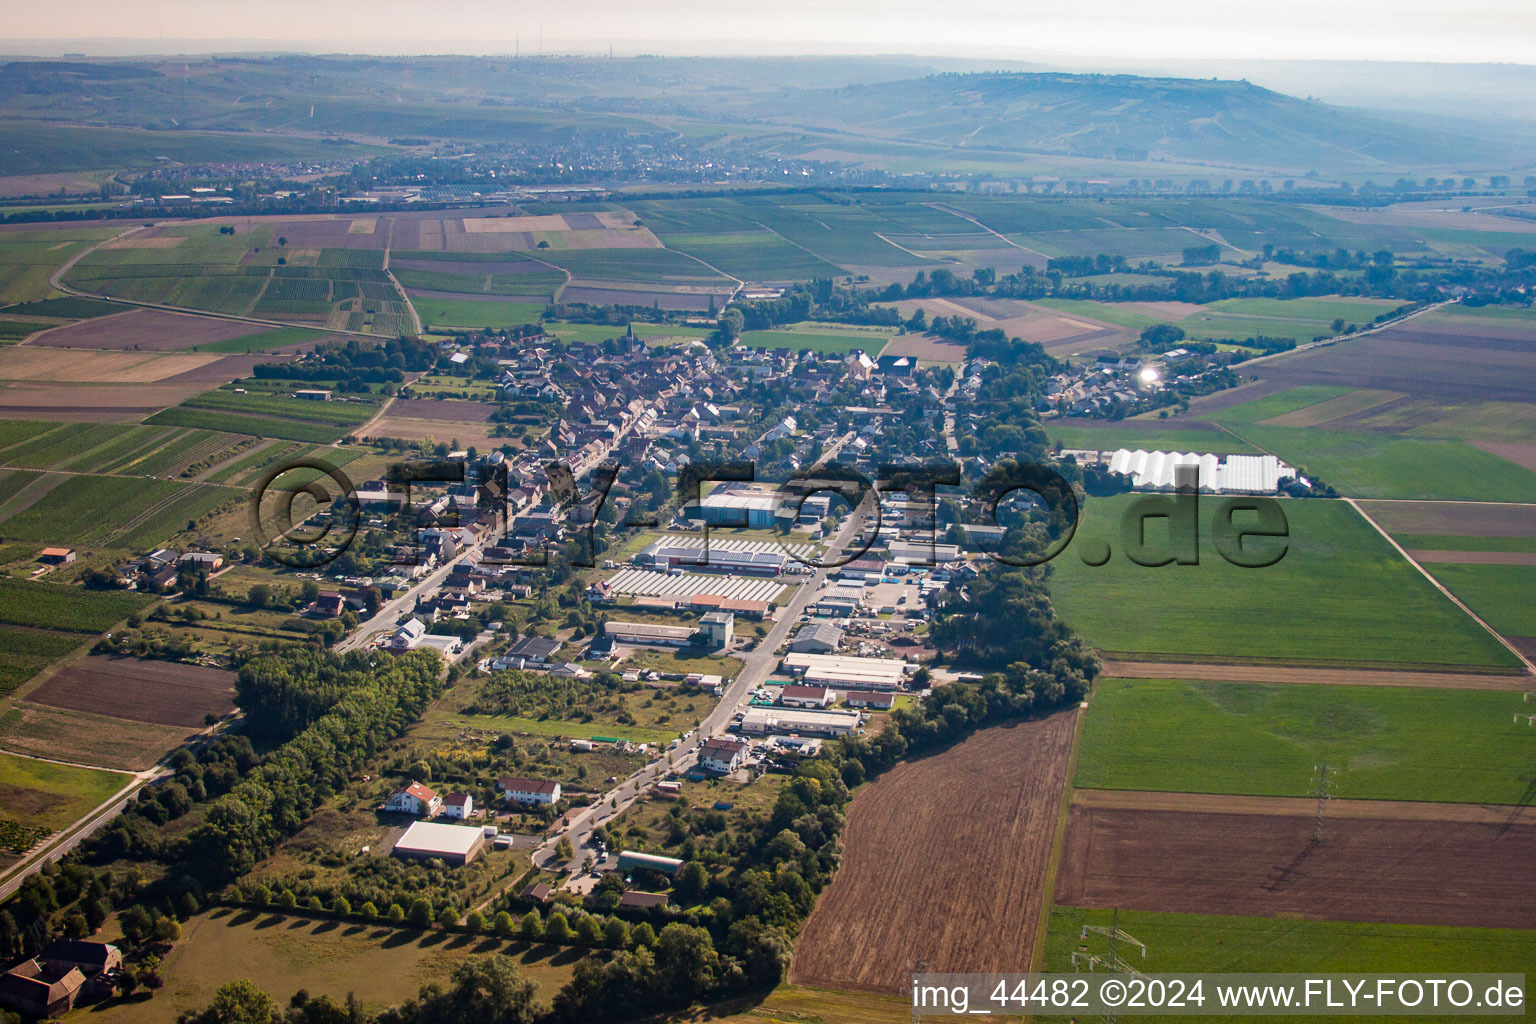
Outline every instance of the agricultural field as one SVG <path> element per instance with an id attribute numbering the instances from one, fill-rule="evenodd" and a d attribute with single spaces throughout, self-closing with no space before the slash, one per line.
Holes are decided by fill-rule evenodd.
<path id="1" fill-rule="evenodd" d="M 1525 868 L 1536 854 L 1536 813 L 1527 808 L 1337 800 L 1325 810 L 1322 842 L 1315 842 L 1316 800 L 1077 790 L 1070 807 L 1055 900 L 1059 904 L 1090 908 L 1408 924 L 1531 929 L 1536 926 L 1536 881 Z"/>
<path id="2" fill-rule="evenodd" d="M 68 655 L 80 646 L 85 637 L 33 628 L 24 629 L 0 627 L 0 697 L 7 695 L 36 674 L 54 660 Z"/>
<path id="3" fill-rule="evenodd" d="M 0 525 L 6 539 L 94 547 L 145 549 L 155 547 L 186 527 L 188 521 L 195 520 L 243 496 L 232 488 L 141 477 L 76 475 L 68 477 L 28 507 L 13 514 Z"/>
<path id="4" fill-rule="evenodd" d="M 112 769 L 139 771 L 150 768 L 169 751 L 183 743 L 191 733 L 188 729 L 156 725 L 16 701 L 0 715 L 0 746 L 13 752 Z"/>
<path id="5" fill-rule="evenodd" d="M 906 989 L 909 958 L 922 958 L 933 971 L 1006 971 L 1030 964 L 1047 882 L 1048 865 L 1077 715 L 1063 711 L 1043 720 L 985 729 L 943 752 L 902 763 L 860 791 L 850 805 L 841 864 L 798 938 L 790 982 L 822 988 L 897 993 Z M 942 865 L 943 884 L 935 884 L 935 865 Z"/>
<path id="6" fill-rule="evenodd" d="M 548 302 L 527 300 L 509 301 L 480 296 L 451 293 L 431 293 L 408 288 L 407 293 L 423 324 L 424 329 L 445 328 L 476 330 L 484 328 L 498 329 L 538 322 Z"/>
<path id="7" fill-rule="evenodd" d="M 738 343 L 746 348 L 764 348 L 770 350 L 782 348 L 798 352 L 811 351 L 821 355 L 843 356 L 856 350 L 864 350 L 872 356 L 876 356 L 891 338 L 888 334 L 874 334 L 867 331 L 829 329 L 818 325 L 814 327 L 793 327 L 788 329 L 753 331 L 743 332 Z"/>
<path id="8" fill-rule="evenodd" d="M 1079 788 L 1164 791 L 1303 797 L 1316 790 L 1315 766 L 1327 764 L 1335 796 L 1347 799 L 1418 800 L 1492 804 L 1520 804 L 1529 788 L 1530 729 L 1510 716 L 1520 699 L 1508 692 L 1354 686 L 1260 685 L 1188 680 L 1101 678 L 1096 684 L 1082 734 L 1074 785 Z"/>
<path id="9" fill-rule="evenodd" d="M 144 595 L 119 591 L 90 591 L 76 587 L 37 582 L 0 578 L 0 624 L 77 633 L 98 633 L 111 628 L 148 602 Z"/>
<path id="10" fill-rule="evenodd" d="M 1529 559 L 1517 560 L 1517 555 L 1507 559 L 1508 564 L 1465 564 L 1439 563 L 1426 566 L 1434 576 L 1494 629 L 1506 637 L 1536 638 L 1536 574 Z"/>
<path id="11" fill-rule="evenodd" d="M 1507 669 L 1515 665 L 1512 655 L 1426 581 L 1349 506 L 1341 502 L 1309 499 L 1282 503 L 1290 536 L 1282 560 L 1266 568 L 1243 568 L 1230 564 L 1213 549 L 1209 520 L 1220 499 L 1200 498 L 1203 536 L 1199 565 L 1139 566 L 1126 558 L 1119 523 L 1137 495 L 1088 499 L 1079 531 L 1069 548 L 1051 563 L 1050 589 L 1061 615 L 1093 645 L 1112 654 L 1177 660 L 1256 661 L 1322 665 L 1451 665 Z M 1157 546 L 1166 535 L 1166 521 L 1151 520 L 1147 540 Z M 1097 557 L 1109 545 L 1110 560 L 1097 568 L 1084 563 L 1083 555 Z M 1284 617 L 1273 614 L 1277 606 L 1291 610 Z"/>
<path id="12" fill-rule="evenodd" d="M 538 984 L 538 997 L 546 1002 L 568 981 L 581 954 L 573 949 L 406 930 L 217 909 L 186 922 L 183 937 L 165 961 L 167 986 L 151 1000 L 115 1001 L 91 1010 L 91 1018 L 112 1024 L 157 1024 L 176 1014 L 206 1007 L 218 986 L 236 976 L 247 978 L 285 1004 L 293 993 L 302 988 L 314 996 L 327 995 L 342 1003 L 354 991 L 367 1009 L 376 1011 L 415 997 L 423 985 L 444 980 L 458 963 L 475 954 L 511 957 L 522 976 Z"/>
<path id="13" fill-rule="evenodd" d="M 30 702 L 50 707 L 185 729 L 205 728 L 207 715 L 221 716 L 233 710 L 233 672 L 168 661 L 94 655 L 62 669 L 26 696 Z"/>
<path id="14" fill-rule="evenodd" d="M 1536 933 L 1526 930 L 1389 924 L 1167 913 L 1121 910 L 1117 926 L 1148 946 L 1145 961 L 1130 954 L 1137 969 L 1150 973 L 1211 972 L 1412 973 L 1429 964 L 1448 972 L 1521 972 L 1536 956 Z M 1071 971 L 1071 954 L 1079 949 L 1083 924 L 1108 928 L 1113 912 L 1058 905 L 1051 910 L 1043 970 Z M 1102 955 L 1107 949 L 1107 938 L 1090 935 L 1090 951 Z M 1247 1016 L 1241 1019 L 1252 1021 L 1272 1018 Z"/>
<path id="15" fill-rule="evenodd" d="M 0 752 L 0 822 L 15 821 L 53 831 L 66 827 L 122 789 L 130 781 L 124 774 L 60 765 L 16 756 Z"/>
<path id="16" fill-rule="evenodd" d="M 217 346 L 234 341 L 254 342 L 261 334 L 253 334 L 250 323 L 175 313 L 154 309 L 138 308 L 124 313 L 82 321 L 54 330 L 30 343 L 44 347 L 110 350 L 115 351 L 176 351 L 193 349 L 204 351 L 252 351 L 248 346 L 227 350 Z"/>
<path id="17" fill-rule="evenodd" d="M 263 379 L 247 381 L 239 388 L 229 385 L 199 394 L 174 408 L 165 410 L 150 418 L 146 423 L 178 425 L 289 440 L 321 443 L 334 441 L 372 418 L 379 410 L 380 401 L 377 397 L 350 395 L 325 401 L 292 397 L 296 390 L 325 386 L 309 382 L 289 382 Z"/>
<path id="18" fill-rule="evenodd" d="M 1258 454 L 1257 448 L 1230 432 L 1222 429 L 1196 429 L 1215 425 L 1197 421 L 1179 421 L 1175 426 L 1163 426 L 1160 421 L 1130 419 L 1115 421 L 1052 419 L 1044 423 L 1050 441 L 1064 448 L 1086 450 L 1113 451 L 1121 448 L 1223 454 Z"/>

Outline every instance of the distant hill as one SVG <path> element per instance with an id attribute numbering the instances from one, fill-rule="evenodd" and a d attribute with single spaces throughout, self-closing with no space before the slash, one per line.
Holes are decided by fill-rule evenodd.
<path id="1" fill-rule="evenodd" d="M 1424 168 L 1444 173 L 1532 166 L 1536 145 L 1518 126 L 1358 111 L 1289 96 L 1242 81 L 1045 72 L 1033 67 L 974 72 L 975 63 L 914 58 L 404 58 L 282 55 L 129 60 L 17 61 L 0 65 L 0 120 L 81 123 L 174 132 L 190 130 L 378 140 L 438 140 L 560 145 L 576 138 L 595 145 L 658 141 L 685 130 L 700 141 L 718 137 L 780 155 L 822 149 L 869 153 L 882 145 L 939 170 L 969 153 L 1025 153 L 1124 161 L 1167 160 L 1287 174 L 1362 172 L 1392 177 Z M 91 166 L 92 155 L 43 145 L 17 164 L 30 172 Z"/>
<path id="2" fill-rule="evenodd" d="M 1122 160 L 1165 159 L 1219 162 L 1300 172 L 1316 168 L 1388 169 L 1520 159 L 1505 143 L 1481 138 L 1469 124 L 1464 132 L 1439 131 L 1277 93 L 1246 82 L 1049 73 L 949 73 L 914 79 L 819 90 L 784 90 L 738 110 L 744 116 L 781 124 L 951 147 L 1014 150 Z"/>

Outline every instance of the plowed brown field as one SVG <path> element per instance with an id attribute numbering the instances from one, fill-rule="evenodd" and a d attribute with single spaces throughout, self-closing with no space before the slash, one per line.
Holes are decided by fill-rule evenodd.
<path id="1" fill-rule="evenodd" d="M 1536 825 L 1528 808 L 1487 808 L 1479 821 L 1451 813 L 1436 821 L 1415 804 L 1400 820 L 1383 817 L 1377 803 L 1353 817 L 1341 803 L 1329 806 L 1322 842 L 1313 842 L 1314 819 L 1303 801 L 1280 801 L 1276 810 L 1252 807 L 1254 798 L 1210 797 L 1200 811 L 1170 807 L 1100 806 L 1090 800 L 1071 807 L 1055 899 L 1062 905 L 1203 914 L 1275 917 L 1292 916 L 1324 920 L 1516 928 L 1536 928 Z"/>
<path id="2" fill-rule="evenodd" d="M 796 944 L 791 980 L 798 984 L 845 990 L 902 993 L 910 983 L 910 959 L 921 959 L 931 972 L 1028 971 L 1045 896 L 1044 888 L 1077 713 L 1073 711 L 1012 726 L 988 728 L 942 753 L 900 765 L 861 791 L 850 806 L 844 855 L 832 884 L 823 893 Z"/>

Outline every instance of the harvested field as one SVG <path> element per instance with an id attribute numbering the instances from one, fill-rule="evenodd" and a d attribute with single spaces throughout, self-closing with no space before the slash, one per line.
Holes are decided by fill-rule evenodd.
<path id="1" fill-rule="evenodd" d="M 397 438 L 405 440 L 418 441 L 428 438 L 445 441 L 456 439 L 462 444 L 474 443 L 492 438 L 491 424 L 482 419 L 467 421 L 456 421 L 405 417 L 389 414 L 373 422 L 369 427 L 366 436 L 370 438 Z"/>
<path id="2" fill-rule="evenodd" d="M 10 346 L 0 350 L 0 380 L 128 384 L 157 382 L 205 367 L 224 358 L 216 354 L 192 353 L 158 353 L 142 351 L 109 351 L 82 349 L 67 358 L 62 358 L 57 350 L 40 344 Z"/>
<path id="3" fill-rule="evenodd" d="M 450 399 L 410 399 L 402 398 L 396 400 L 389 408 L 390 417 L 453 422 L 467 422 L 488 421 L 497 408 L 494 404 Z"/>
<path id="4" fill-rule="evenodd" d="M 1435 550 L 1409 550 L 1409 555 L 1416 561 L 1421 563 L 1474 564 L 1536 566 L 1536 553 L 1525 552 Z"/>
<path id="5" fill-rule="evenodd" d="M 1324 842 L 1313 842 L 1315 800 L 1241 797 L 1198 797 L 1180 794 L 1106 794 L 1103 798 L 1077 793 L 1070 811 L 1056 895 L 1058 903 L 1075 906 L 1194 913 L 1513 928 L 1536 928 L 1536 878 L 1528 868 L 1536 859 L 1536 812 L 1529 808 L 1499 808 L 1381 803 L 1334 802 L 1327 811 Z"/>
<path id="6" fill-rule="evenodd" d="M 0 419 L 33 419 L 56 416 L 79 422 L 132 422 L 165 408 L 179 404 L 206 390 L 206 385 L 136 384 L 114 386 L 105 384 L 72 384 L 14 383 L 0 386 Z"/>
<path id="7" fill-rule="evenodd" d="M 1003 971 L 1028 969 L 1045 898 L 1046 876 L 1077 714 L 1065 711 L 1042 720 L 984 730 L 944 752 L 897 766 L 863 790 L 851 803 L 843 858 L 831 884 L 819 899 L 798 940 L 791 979 L 792 983 L 858 991 L 901 992 L 908 983 L 908 957 L 921 957 L 933 971 Z"/>
<path id="8" fill-rule="evenodd" d="M 26 696 L 32 702 L 48 706 L 167 726 L 201 728 L 208 713 L 223 714 L 232 710 L 233 672 L 164 661 L 146 660 L 124 657 L 92 656 L 64 669 Z"/>
<path id="9" fill-rule="evenodd" d="M 42 347 L 154 352 L 183 350 L 261 333 L 261 329 L 245 322 L 197 316 L 152 309 L 134 309 L 128 312 L 84 321 L 51 330 L 33 339 L 29 345 Z"/>
<path id="10" fill-rule="evenodd" d="M 1393 686 L 1433 689 L 1501 690 L 1519 692 L 1531 688 L 1532 680 L 1528 675 L 1517 673 L 1498 674 L 1460 673 L 1402 670 L 1314 668 L 1245 664 L 1189 663 L 1148 661 L 1105 660 L 1104 673 L 1111 677 L 1152 679 L 1172 678 L 1251 683 L 1314 685 Z"/>
<path id="11" fill-rule="evenodd" d="M 1434 333 L 1395 326 L 1379 333 L 1255 364 L 1249 371 L 1262 380 L 1294 385 L 1311 384 L 1340 385 L 1467 401 L 1536 402 L 1536 346 L 1532 346 L 1528 334 L 1510 328 L 1504 337 L 1480 337 L 1465 333 Z"/>
<path id="12" fill-rule="evenodd" d="M 1492 454 L 1536 473 L 1536 444 L 1529 444 L 1506 442 L 1473 441 L 1477 447 Z"/>
<path id="13" fill-rule="evenodd" d="M 1352 418 L 1361 413 L 1408 397 L 1398 393 L 1365 389 L 1357 389 L 1336 397 L 1260 421 L 1263 425 L 1297 427 L 1338 426 L 1338 421 L 1345 418 Z"/>
<path id="14" fill-rule="evenodd" d="M 964 346 L 929 335 L 907 334 L 891 338 L 878 354 L 882 356 L 899 356 L 915 358 L 924 363 L 946 362 L 950 363 L 963 362 L 966 357 L 966 350 Z"/>
<path id="15" fill-rule="evenodd" d="M 191 733 L 190 729 L 118 719 L 21 702 L 17 702 L 0 720 L 0 746 L 15 752 L 113 769 L 138 771 L 148 769 L 166 753 L 185 741 Z"/>
<path id="16" fill-rule="evenodd" d="M 1468 502 L 1405 501 L 1361 500 L 1359 504 L 1369 516 L 1390 533 L 1512 537 L 1536 537 L 1536 505 L 1499 504 Z"/>

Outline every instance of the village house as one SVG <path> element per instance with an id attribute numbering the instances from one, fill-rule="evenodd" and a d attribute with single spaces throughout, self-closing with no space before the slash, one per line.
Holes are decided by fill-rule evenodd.
<path id="1" fill-rule="evenodd" d="M 500 777 L 496 783 L 497 789 L 507 801 L 535 805 L 553 805 L 561 799 L 561 786 L 559 782 L 519 777 Z"/>
<path id="2" fill-rule="evenodd" d="M 442 799 L 435 791 L 421 783 L 412 781 L 408 786 L 392 794 L 385 803 L 384 808 L 387 812 L 405 813 L 417 816 L 431 816 L 437 814 L 442 806 Z"/>
<path id="3" fill-rule="evenodd" d="M 716 737 L 705 741 L 699 748 L 699 765 L 706 770 L 720 774 L 729 774 L 741 766 L 746 760 L 748 745 L 746 741 L 728 737 Z"/>

